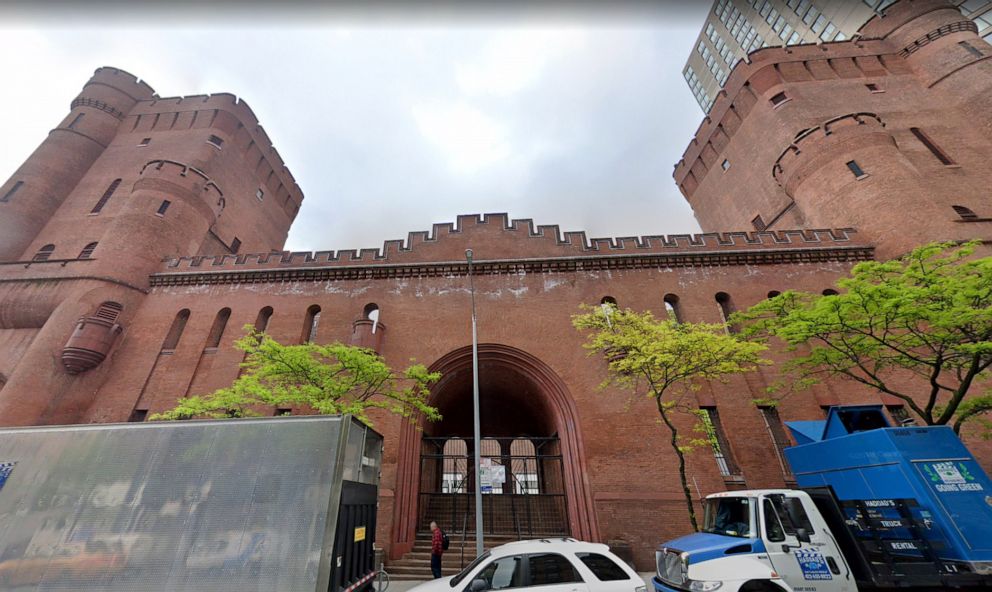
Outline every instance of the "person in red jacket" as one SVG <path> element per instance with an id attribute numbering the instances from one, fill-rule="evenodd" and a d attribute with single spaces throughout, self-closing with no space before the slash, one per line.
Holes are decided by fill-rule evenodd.
<path id="1" fill-rule="evenodd" d="M 435 579 L 442 577 L 441 563 L 441 559 L 443 552 L 442 532 L 435 521 L 431 521 L 430 526 L 432 534 L 431 559 L 431 566 L 432 574 Z"/>

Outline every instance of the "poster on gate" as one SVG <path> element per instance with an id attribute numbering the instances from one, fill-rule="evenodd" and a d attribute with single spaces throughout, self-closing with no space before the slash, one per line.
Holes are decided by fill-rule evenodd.
<path id="1" fill-rule="evenodd" d="M 491 458 L 480 458 L 480 488 L 482 493 L 493 493 L 493 467 Z"/>

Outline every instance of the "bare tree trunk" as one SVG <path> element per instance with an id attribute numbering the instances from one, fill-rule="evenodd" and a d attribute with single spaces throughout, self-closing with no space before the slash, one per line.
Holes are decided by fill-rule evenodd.
<path id="1" fill-rule="evenodd" d="M 668 428 L 671 436 L 670 443 L 679 460 L 679 473 L 680 481 L 685 499 L 691 524 L 694 531 L 698 532 L 699 530 L 691 493 L 687 483 L 685 455 L 678 445 L 678 431 L 676 427 L 669 418 L 662 402 L 661 396 L 655 396 L 656 402 L 659 413 L 663 421 Z"/>

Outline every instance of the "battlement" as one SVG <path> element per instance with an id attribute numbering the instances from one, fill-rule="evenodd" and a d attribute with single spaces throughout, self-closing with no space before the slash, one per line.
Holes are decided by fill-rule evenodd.
<path id="1" fill-rule="evenodd" d="M 162 113 L 191 112 L 198 113 L 220 111 L 232 115 L 249 136 L 245 139 L 243 151 L 256 150 L 276 176 L 288 195 L 285 205 L 290 213 L 297 211 L 303 200 L 303 193 L 296 180 L 249 105 L 243 100 L 230 93 L 217 93 L 213 94 L 167 97 L 160 97 L 142 102 L 135 106 L 129 114 L 132 130 L 153 123 L 141 124 L 142 120 L 151 116 L 154 122 Z M 278 194 L 278 186 L 273 186 L 268 189 L 274 194 Z M 187 120 L 190 125 L 198 118 L 194 117 Z"/>
<path id="2" fill-rule="evenodd" d="M 153 88 L 148 84 L 136 76 L 130 73 L 120 69 L 112 67 L 101 67 L 95 70 L 93 77 L 86 84 L 103 84 L 117 89 L 127 94 L 137 101 L 149 99 L 157 96 Z"/>
<path id="3" fill-rule="evenodd" d="M 716 156 L 740 128 L 752 109 L 767 102 L 767 96 L 773 88 L 785 83 L 844 78 L 864 78 L 906 74 L 910 72 L 903 59 L 882 40 L 861 38 L 848 41 L 765 48 L 750 54 L 750 63 L 742 61 L 732 71 L 724 88 L 719 92 L 709 115 L 704 118 L 681 158 L 674 168 L 673 176 L 685 196 L 689 197 L 715 163 Z"/>
<path id="4" fill-rule="evenodd" d="M 690 256 L 713 255 L 715 261 L 724 255 L 788 250 L 837 249 L 848 248 L 870 253 L 871 248 L 855 238 L 853 229 L 828 229 L 637 236 L 588 239 L 584 231 L 562 232 L 557 225 L 535 225 L 531 219 L 509 219 L 505 212 L 481 215 L 462 215 L 453 223 L 435 224 L 431 231 L 410 232 L 406 240 L 386 240 L 382 249 L 300 252 L 278 252 L 251 254 L 183 257 L 164 261 L 163 273 L 188 271 L 199 272 L 291 269 L 390 265 L 413 266 L 428 264 L 461 264 L 465 262 L 465 249 L 472 248 L 477 262 L 498 265 L 502 262 L 556 259 L 580 260 L 584 258 L 680 254 Z"/>
<path id="5" fill-rule="evenodd" d="M 877 114 L 868 112 L 859 112 L 846 114 L 832 118 L 819 125 L 803 130 L 797 134 L 792 143 L 783 150 L 772 167 L 772 174 L 779 186 L 785 186 L 784 176 L 785 170 L 803 155 L 803 151 L 809 144 L 832 135 L 842 130 L 857 128 L 867 132 L 876 131 L 880 128 L 885 128 L 885 123 Z"/>
<path id="6" fill-rule="evenodd" d="M 182 177 L 189 177 L 191 173 L 194 177 L 198 177 L 199 181 L 193 180 L 196 186 L 202 187 L 203 191 L 215 190 L 219 197 L 223 197 L 223 192 L 211 178 L 207 174 L 200 170 L 187 164 L 176 161 L 164 159 L 158 159 L 147 162 L 141 169 L 140 174 L 144 177 L 149 167 L 152 167 L 152 171 L 157 172 L 165 171 L 175 173 Z"/>
<path id="7" fill-rule="evenodd" d="M 945 36 L 963 33 L 974 35 L 977 31 L 975 24 L 961 15 L 960 11 L 945 0 L 901 0 L 885 9 L 884 15 L 875 15 L 865 23 L 853 38 L 845 41 L 763 48 L 750 54 L 733 69 L 723 89 L 719 91 L 709 114 L 705 116 L 679 162 L 675 164 L 673 176 L 683 194 L 689 198 L 716 163 L 717 157 L 756 106 L 775 109 L 768 99 L 784 84 L 836 79 L 869 79 L 913 73 L 908 61 L 918 50 Z"/>

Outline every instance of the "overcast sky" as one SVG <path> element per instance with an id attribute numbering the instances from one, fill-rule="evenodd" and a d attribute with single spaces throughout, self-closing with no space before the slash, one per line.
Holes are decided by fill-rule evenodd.
<path id="1" fill-rule="evenodd" d="M 445 5 L 420 5 L 415 11 L 384 3 L 375 11 L 353 7 L 320 11 L 297 3 L 277 13 L 261 4 L 236 12 L 175 2 L 136 13 L 126 5 L 97 5 L 88 13 L 73 13 L 67 5 L 44 11 L 0 7 L 0 47 L 5 76 L 4 109 L 0 110 L 0 177 L 6 180 L 64 116 L 80 88 L 98 66 L 117 66 L 147 81 L 162 96 L 231 92 L 247 100 L 304 191 L 305 202 L 290 234 L 287 249 L 310 250 L 380 247 L 383 242 L 468 213 L 500 212 L 600 237 L 699 231 L 670 174 L 703 117 L 680 74 L 710 2 L 689 2 L 648 7 L 639 3 L 592 9 L 573 5 L 536 9 L 486 9 L 467 12 Z"/>

